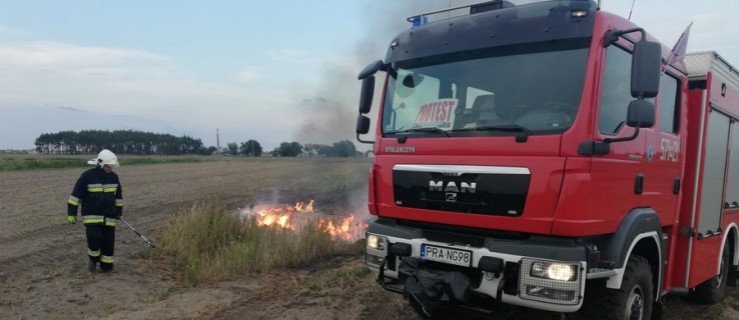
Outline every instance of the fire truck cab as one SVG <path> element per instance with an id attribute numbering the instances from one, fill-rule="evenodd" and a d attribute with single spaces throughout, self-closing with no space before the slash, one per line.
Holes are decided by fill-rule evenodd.
<path id="1" fill-rule="evenodd" d="M 719 302 L 733 277 L 738 261 L 739 165 L 739 148 L 739 73 L 715 52 L 690 53 L 684 60 L 672 61 L 671 51 L 629 20 L 600 10 L 592 0 L 545 1 L 520 5 L 498 0 L 409 17 L 412 27 L 391 40 L 385 59 L 369 64 L 358 76 L 363 81 L 357 125 L 358 141 L 374 124 L 374 160 L 369 173 L 368 208 L 375 217 L 367 231 L 366 264 L 377 272 L 382 287 L 403 294 L 421 313 L 429 316 L 442 304 L 489 310 L 502 303 L 574 315 L 588 319 L 646 319 L 659 316 L 661 298 L 669 293 L 685 293 L 704 303 Z M 385 72 L 376 124 L 369 119 L 377 71 Z M 442 11 L 446 19 L 428 21 Z M 448 19 L 445 14 L 464 12 Z"/>

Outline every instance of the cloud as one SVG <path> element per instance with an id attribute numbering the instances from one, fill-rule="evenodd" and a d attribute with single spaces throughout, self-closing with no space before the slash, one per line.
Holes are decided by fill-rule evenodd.
<path id="1" fill-rule="evenodd" d="M 238 82 L 243 83 L 251 83 L 255 81 L 261 77 L 261 68 L 254 66 L 245 68 L 235 74 L 235 78 Z"/>
<path id="2" fill-rule="evenodd" d="M 9 38 L 16 37 L 20 38 L 21 37 L 26 37 L 32 34 L 28 31 L 23 29 L 18 28 L 14 28 L 1 25 L 0 26 L 0 36 Z"/>
<path id="3" fill-rule="evenodd" d="M 0 68 L 6 69 L 11 68 L 65 72 L 76 74 L 82 74 L 87 73 L 91 70 L 111 68 L 118 69 L 133 69 L 141 71 L 148 70 L 148 74 L 157 75 L 173 65 L 169 60 L 163 56 L 149 52 L 124 49 L 96 47 L 86 47 L 70 45 L 56 42 L 41 41 L 28 43 L 18 46 L 6 46 L 0 47 Z"/>
<path id="4" fill-rule="evenodd" d="M 680 0 L 671 1 L 669 5 L 661 2 L 637 1 L 634 7 L 631 20 L 642 27 L 669 47 L 673 46 L 687 25 L 693 21 L 687 48 L 688 52 L 705 51 L 716 51 L 735 66 L 739 65 L 739 48 L 730 39 L 739 39 L 739 26 L 734 22 L 736 14 L 739 10 L 739 1 L 712 1 L 704 2 Z M 603 10 L 625 17 L 629 15 L 631 2 L 603 1 L 602 6 Z"/>
<path id="5" fill-rule="evenodd" d="M 63 130 L 78 130 L 81 123 L 97 129 L 138 128 L 160 132 L 174 128 L 181 128 L 171 134 L 200 132 L 208 133 L 218 127 L 226 129 L 235 136 L 283 141 L 298 116 L 289 110 L 293 104 L 285 87 L 274 88 L 251 85 L 247 87 L 233 83 L 234 78 L 220 81 L 206 81 L 171 57 L 151 52 L 118 48 L 91 47 L 44 41 L 11 46 L 0 46 L 0 114 L 0 124 L 8 133 L 19 129 L 27 133 L 23 136 L 4 135 L 0 139 L 0 145 L 28 146 L 39 133 Z M 234 74 L 238 83 L 255 83 L 261 73 L 257 67 L 248 67 Z M 37 116 L 41 109 L 47 115 L 53 110 L 66 117 Z M 95 117 L 79 117 L 85 109 L 94 112 Z M 167 127 L 156 125 L 159 123 L 169 123 Z M 6 115 L 12 113 L 14 121 Z M 250 136 L 249 131 L 259 131 Z"/>
<path id="6" fill-rule="evenodd" d="M 173 80 L 188 79 L 188 75 L 172 59 L 156 54 L 147 52 L 114 48 L 85 47 L 45 41 L 27 43 L 16 46 L 0 46 L 0 105 L 29 103 L 36 104 L 46 104 L 80 105 L 83 100 L 89 100 L 97 94 L 116 95 L 115 92 L 123 92 L 157 86 L 161 84 L 172 85 Z"/>
<path id="7" fill-rule="evenodd" d="M 74 107 L 66 106 L 57 106 L 56 108 L 61 110 L 73 112 L 87 112 L 87 110 L 82 109 Z"/>
<path id="8" fill-rule="evenodd" d="M 320 59 L 311 55 L 309 51 L 301 49 L 285 48 L 270 52 L 270 56 L 277 62 L 287 63 L 302 64 L 309 64 L 314 63 L 320 61 Z"/>
<path id="9" fill-rule="evenodd" d="M 273 103 L 282 100 L 279 94 L 264 95 L 260 92 L 251 92 L 224 82 L 204 82 L 180 65 L 172 58 L 150 52 L 113 48 L 87 47 L 51 42 L 35 42 L 18 46 L 0 46 L 0 108 L 9 105 L 88 105 L 100 110 L 116 111 L 123 107 L 132 113 L 151 113 L 153 107 L 168 109 L 189 106 L 227 107 L 243 106 L 243 102 L 258 97 Z M 255 80 L 259 74 L 258 69 L 251 67 L 236 73 L 237 80 L 246 82 Z"/>

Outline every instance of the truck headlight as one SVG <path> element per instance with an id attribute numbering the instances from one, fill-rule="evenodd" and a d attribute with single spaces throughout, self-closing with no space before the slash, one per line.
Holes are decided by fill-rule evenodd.
<path id="1" fill-rule="evenodd" d="M 572 281 L 576 279 L 577 275 L 578 265 L 555 262 L 537 261 L 532 264 L 530 276 L 534 277 L 562 281 Z"/>
<path id="2" fill-rule="evenodd" d="M 582 303 L 582 293 L 584 281 L 584 276 L 582 271 L 584 268 L 584 262 L 570 262 L 522 258 L 519 271 L 519 296 L 523 299 L 555 304 L 573 306 Z"/>
<path id="3" fill-rule="evenodd" d="M 375 234 L 367 233 L 366 238 L 367 248 L 370 249 L 379 250 L 383 251 L 386 249 L 387 245 L 387 238 L 376 235 Z"/>
<path id="4" fill-rule="evenodd" d="M 388 241 L 386 237 L 380 236 L 375 234 L 367 233 L 366 236 L 366 246 L 365 263 L 369 266 L 379 268 L 383 260 L 387 255 Z"/>

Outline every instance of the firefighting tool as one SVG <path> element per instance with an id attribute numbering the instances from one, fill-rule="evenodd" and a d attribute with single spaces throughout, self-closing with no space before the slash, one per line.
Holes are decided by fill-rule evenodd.
<path id="1" fill-rule="evenodd" d="M 155 246 L 152 241 L 149 240 L 132 226 L 129 223 L 122 219 L 118 219 L 122 222 L 129 228 L 138 236 L 141 238 L 148 244 L 153 248 L 155 248 Z"/>

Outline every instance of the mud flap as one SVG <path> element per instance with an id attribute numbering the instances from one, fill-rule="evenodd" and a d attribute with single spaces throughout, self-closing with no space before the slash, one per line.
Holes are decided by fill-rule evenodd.
<path id="1" fill-rule="evenodd" d="M 459 271 L 452 271 L 438 270 L 424 267 L 423 262 L 416 258 L 404 258 L 401 263 L 399 268 L 400 280 L 405 283 L 403 294 L 409 301 L 417 303 L 423 313 L 430 317 L 438 305 L 442 303 L 457 302 L 465 303 L 469 302 L 471 298 L 470 279 L 467 275 Z"/>

